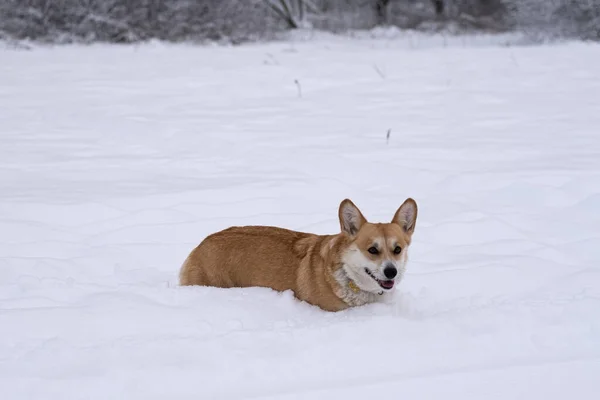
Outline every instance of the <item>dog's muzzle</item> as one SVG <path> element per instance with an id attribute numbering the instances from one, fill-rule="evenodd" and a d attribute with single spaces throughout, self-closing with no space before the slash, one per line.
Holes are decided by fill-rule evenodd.
<path id="1" fill-rule="evenodd" d="M 386 278 L 389 278 L 385 280 L 379 279 L 367 268 L 364 269 L 367 275 L 368 275 L 379 284 L 379 286 L 385 290 L 390 290 L 394 288 L 395 282 L 392 278 L 396 276 L 397 275 L 397 271 L 395 267 L 392 267 L 394 271 L 393 272 L 393 276 L 392 273 L 392 271 L 388 271 L 386 274 L 386 270 L 391 267 L 386 267 L 386 269 L 384 269 L 384 275 L 386 275 Z M 392 275 L 392 277 L 390 278 L 389 275 Z"/>

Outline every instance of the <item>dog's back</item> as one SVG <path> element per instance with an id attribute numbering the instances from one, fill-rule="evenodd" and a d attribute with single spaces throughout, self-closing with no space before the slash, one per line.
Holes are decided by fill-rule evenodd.
<path id="1" fill-rule="evenodd" d="M 249 287 L 253 286 L 268 287 L 281 291 L 296 289 L 296 283 L 301 257 L 297 250 L 297 243 L 314 235 L 275 227 L 261 226 L 247 226 L 243 227 L 232 227 L 206 237 L 191 253 L 185 261 L 180 273 L 180 284 L 185 285 L 192 285 L 211 286 L 227 288 L 232 287 Z"/>

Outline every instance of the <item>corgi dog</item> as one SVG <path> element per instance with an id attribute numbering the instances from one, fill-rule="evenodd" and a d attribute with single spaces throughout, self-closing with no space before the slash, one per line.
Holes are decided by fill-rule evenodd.
<path id="1" fill-rule="evenodd" d="M 405 273 L 409 248 L 417 219 L 417 203 L 410 197 L 397 209 L 390 223 L 369 223 L 352 200 L 344 199 L 339 206 L 338 215 L 341 231 L 331 235 L 320 235 L 267 226 L 253 226 L 231 227 L 208 236 L 189 254 L 181 268 L 179 277 L 181 286 L 195 285 L 225 288 L 244 287 L 266 287 L 280 292 L 291 290 L 296 298 L 327 311 L 340 311 L 348 308 L 385 300 L 393 292 Z"/>

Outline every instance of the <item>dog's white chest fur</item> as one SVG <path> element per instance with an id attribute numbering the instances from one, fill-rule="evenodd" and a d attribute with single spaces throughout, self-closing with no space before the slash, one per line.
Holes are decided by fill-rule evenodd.
<path id="1" fill-rule="evenodd" d="M 385 302 L 389 296 L 389 293 L 383 293 L 381 294 L 368 292 L 357 288 L 353 289 L 349 278 L 342 267 L 333 274 L 336 280 L 340 285 L 339 289 L 336 290 L 336 295 L 351 307 L 363 305 L 376 302 Z"/>

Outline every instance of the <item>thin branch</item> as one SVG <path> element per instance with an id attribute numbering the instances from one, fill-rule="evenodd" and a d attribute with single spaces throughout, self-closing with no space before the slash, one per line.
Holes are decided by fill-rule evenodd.
<path id="1" fill-rule="evenodd" d="M 386 75 L 381 71 L 377 65 L 378 64 L 374 64 L 373 66 L 375 70 L 382 79 L 386 79 Z"/>
<path id="2" fill-rule="evenodd" d="M 288 3 L 287 4 L 287 0 L 280 0 L 280 2 L 287 16 L 288 20 L 293 22 L 293 23 L 289 25 L 294 25 L 291 27 L 295 28 L 298 28 L 298 25 L 294 19 Z"/>
<path id="3" fill-rule="evenodd" d="M 315 3 L 311 0 L 303 0 L 303 2 L 307 9 L 312 12 L 316 14 L 320 14 L 321 12 L 321 11 Z"/>
<path id="4" fill-rule="evenodd" d="M 283 20 L 288 23 L 288 25 L 292 28 L 297 28 L 297 24 L 296 23 L 291 16 L 291 15 L 288 14 L 276 4 L 271 0 L 265 0 L 267 5 Z"/>

